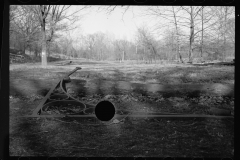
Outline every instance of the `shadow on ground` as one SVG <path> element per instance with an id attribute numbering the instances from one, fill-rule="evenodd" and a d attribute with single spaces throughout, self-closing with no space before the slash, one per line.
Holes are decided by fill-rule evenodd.
<path id="1" fill-rule="evenodd" d="M 74 156 L 78 157 L 85 156 L 147 156 L 165 157 L 167 156 L 176 157 L 183 156 L 228 157 L 233 157 L 232 151 L 234 143 L 233 130 L 233 123 L 225 120 L 188 119 L 188 120 L 181 119 L 139 118 L 126 118 L 126 122 L 114 125 L 106 126 L 95 126 L 87 125 L 88 120 L 83 123 L 72 123 L 73 119 L 69 122 L 65 119 L 35 118 L 21 118 L 16 116 L 20 114 L 24 115 L 29 113 L 34 110 L 40 101 L 27 102 L 21 100 L 10 103 L 10 155 L 21 156 L 27 156 L 31 155 L 38 156 L 42 155 L 47 156 Z M 182 95 L 182 91 L 149 93 L 146 85 L 135 83 L 130 83 L 122 80 L 128 80 L 128 78 L 123 78 L 126 73 L 116 69 L 114 72 L 113 80 L 103 80 L 102 74 L 85 73 L 84 78 L 92 79 L 91 81 L 81 80 L 74 80 L 66 87 L 73 87 L 77 97 L 84 97 L 93 96 L 92 99 L 97 95 L 96 99 L 101 99 L 107 95 L 118 95 L 137 94 L 143 97 L 154 97 L 154 95 L 160 95 L 164 98 L 176 97 Z M 50 88 L 55 84 L 57 80 L 47 79 L 26 79 L 10 80 L 10 94 L 15 93 L 23 97 L 30 95 L 37 94 L 45 96 Z M 183 69 L 172 68 L 162 74 L 152 75 L 160 78 L 159 83 L 161 83 L 161 79 L 164 75 L 164 82 L 168 81 L 178 73 L 183 72 L 183 75 L 174 77 L 180 82 L 188 82 L 187 78 L 191 80 L 191 72 L 187 72 Z M 186 95 L 190 98 L 198 97 L 201 95 L 200 91 L 194 91 Z M 131 106 L 137 103 L 131 103 L 127 106 L 137 109 L 148 105 L 139 105 Z M 169 86 L 162 86 L 161 90 L 166 91 L 170 90 Z M 228 74 L 215 76 L 214 79 L 221 79 Z M 151 71 L 142 79 L 146 80 L 152 74 Z M 150 102 L 138 102 L 138 104 L 143 104 L 148 103 L 149 107 Z M 171 109 L 171 101 L 167 104 Z M 202 71 L 202 67 L 195 70 Z M 154 90 L 156 86 L 152 86 L 151 90 Z M 23 72 L 15 74 L 25 74 Z M 204 79 L 208 81 L 208 76 Z"/>

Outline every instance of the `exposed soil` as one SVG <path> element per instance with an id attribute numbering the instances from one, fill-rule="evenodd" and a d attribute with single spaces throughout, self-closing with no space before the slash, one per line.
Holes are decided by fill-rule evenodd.
<path id="1" fill-rule="evenodd" d="M 200 66 L 173 64 L 169 65 L 145 64 L 114 64 L 110 62 L 91 62 L 76 60 L 70 65 L 60 65 L 66 62 L 56 63 L 57 62 L 50 63 L 48 68 L 39 68 L 41 64 L 18 64 L 10 66 L 10 156 L 74 156 L 78 157 L 101 156 L 107 157 L 112 156 L 183 157 L 233 157 L 234 149 L 234 127 L 233 120 L 225 119 L 214 119 L 194 118 L 190 119 L 168 118 L 150 118 L 144 117 L 138 118 L 128 117 L 121 123 L 110 125 L 89 125 L 97 120 L 93 118 L 67 118 L 24 118 L 18 116 L 31 114 L 52 86 L 57 83 L 59 79 L 77 66 L 82 67 L 82 70 L 78 71 L 71 76 L 72 81 L 66 85 L 69 93 L 84 102 L 95 105 L 102 99 L 107 99 L 113 102 L 117 108 L 148 112 L 167 112 L 182 113 L 209 114 L 208 110 L 213 107 L 229 110 L 234 114 L 234 66 Z"/>

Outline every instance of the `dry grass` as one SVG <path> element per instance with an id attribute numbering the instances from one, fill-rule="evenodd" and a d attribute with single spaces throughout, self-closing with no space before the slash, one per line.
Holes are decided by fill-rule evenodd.
<path id="1" fill-rule="evenodd" d="M 63 66 L 56 66 L 56 62 L 51 62 L 47 68 L 41 68 L 41 63 L 33 64 L 15 64 L 10 66 L 10 94 L 12 94 L 10 101 L 10 155 L 15 156 L 72 156 L 77 157 L 102 156 L 106 157 L 113 156 L 124 156 L 179 157 L 185 156 L 190 157 L 233 157 L 234 138 L 233 133 L 233 123 L 225 120 L 189 119 L 188 120 L 180 119 L 140 118 L 132 118 L 128 117 L 125 122 L 114 125 L 107 126 L 101 125 L 86 125 L 90 123 L 100 123 L 95 119 L 72 119 L 32 118 L 20 118 L 19 115 L 30 115 L 40 102 L 41 98 L 33 98 L 33 95 L 45 95 L 51 86 L 55 84 L 61 77 L 79 65 L 83 69 L 72 75 L 70 78 L 90 80 L 106 80 L 114 82 L 123 80 L 127 81 L 145 83 L 176 84 L 201 83 L 199 84 L 220 83 L 229 84 L 234 83 L 234 67 L 222 66 L 211 66 L 199 67 L 187 65 L 175 64 L 133 64 L 123 63 L 114 64 L 111 62 L 87 62 L 82 60 L 74 61 L 73 65 Z M 169 102 L 171 97 L 166 99 L 166 104 L 162 103 L 162 110 L 179 109 Z M 141 105 L 134 105 L 135 109 L 144 109 Z M 149 105 L 149 110 L 153 110 L 154 105 Z M 145 98 L 149 101 L 154 101 L 150 98 Z M 137 102 L 143 104 L 147 102 Z M 145 99 L 143 95 L 141 99 Z"/>

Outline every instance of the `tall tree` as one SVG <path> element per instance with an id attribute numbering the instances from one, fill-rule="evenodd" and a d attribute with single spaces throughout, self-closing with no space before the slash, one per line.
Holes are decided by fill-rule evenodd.
<path id="1" fill-rule="evenodd" d="M 202 28 L 197 31 L 196 32 L 194 36 L 197 36 L 198 33 L 201 32 L 200 41 L 200 56 L 202 62 L 203 60 L 203 56 L 204 42 L 204 38 L 205 28 L 206 30 L 205 26 L 212 18 L 213 17 L 212 14 L 208 14 L 207 12 L 204 12 L 206 7 L 204 6 L 202 6 L 201 9 L 200 13 L 199 11 L 199 15 L 201 22 L 201 27 L 198 28 Z"/>
<path id="2" fill-rule="evenodd" d="M 189 52 L 188 56 L 189 62 L 192 62 L 193 46 L 194 41 L 196 33 L 195 35 L 194 31 L 195 33 L 195 20 L 198 14 L 201 10 L 202 7 L 191 6 L 187 7 L 183 6 L 181 7 L 189 16 L 190 17 L 186 19 L 190 20 L 187 22 L 189 25 L 190 30 L 189 39 Z"/>
<path id="3" fill-rule="evenodd" d="M 211 9 L 213 8 L 209 8 L 205 6 L 202 6 L 201 11 L 200 13 L 199 11 L 199 15 L 201 20 L 201 29 L 194 34 L 196 35 L 200 32 L 201 32 L 201 36 L 200 49 L 200 57 L 202 62 L 203 60 L 204 44 L 204 33 L 207 32 L 207 29 L 212 29 L 211 27 L 217 23 L 214 20 L 213 22 L 209 24 L 214 17 L 214 14 L 213 16 Z"/>
<path id="4" fill-rule="evenodd" d="M 205 30 L 213 26 L 216 22 L 209 21 L 213 18 L 210 16 L 203 16 L 205 15 L 203 12 L 203 8 L 206 8 L 202 6 L 191 6 L 187 7 L 185 6 L 181 6 L 182 10 L 185 11 L 186 16 L 185 17 L 185 21 L 180 22 L 181 26 L 186 27 L 187 27 L 190 29 L 189 40 L 189 49 L 188 58 L 189 62 L 192 62 L 193 50 L 195 47 L 193 46 L 195 41 L 199 36 L 198 34 L 202 31 L 202 35 Z M 199 22 L 202 24 L 200 28 L 202 29 L 198 29 L 199 27 Z M 201 17 L 201 12 L 202 14 L 202 19 L 199 19 L 199 14 Z M 207 23 L 209 24 L 204 27 L 203 28 L 203 24 L 207 24 Z M 203 18 L 206 17 L 208 18 Z"/>
<path id="5" fill-rule="evenodd" d="M 41 28 L 42 40 L 42 51 L 41 55 L 42 61 L 42 66 L 46 67 L 47 65 L 47 44 L 46 33 L 46 29 L 47 17 L 50 11 L 50 9 L 53 7 L 50 5 L 39 5 L 37 6 L 32 6 L 32 8 L 35 14 L 38 18 L 38 20 L 40 24 Z"/>
<path id="6" fill-rule="evenodd" d="M 204 8 L 202 5 L 201 15 L 202 23 L 201 21 L 202 27 L 201 25 L 202 30 L 201 41 L 201 61 L 203 61 L 203 44 L 204 30 L 203 32 L 204 24 Z"/>
<path id="7" fill-rule="evenodd" d="M 226 54 L 227 50 L 226 51 L 227 44 L 226 46 L 227 42 L 227 28 L 228 24 L 227 24 L 229 20 L 229 14 L 231 14 L 231 11 L 229 7 L 227 6 L 225 6 L 224 9 L 224 36 L 223 34 L 224 38 L 224 42 L 223 47 L 224 45 L 223 49 L 224 47 L 223 57 L 224 61 L 226 59 L 226 55 L 227 53 Z"/>
<path id="8" fill-rule="evenodd" d="M 180 10 L 175 11 L 174 7 L 172 5 L 172 11 L 174 19 L 174 22 L 176 30 L 177 42 L 177 52 L 180 62 L 183 63 L 182 57 L 180 52 L 181 48 L 180 49 L 181 45 L 180 47 L 180 41 L 179 37 L 180 37 L 179 33 L 179 29 L 177 21 L 177 12 Z"/>
<path id="9" fill-rule="evenodd" d="M 84 6 L 79 8 L 78 11 L 71 13 L 67 12 L 69 11 L 71 6 L 59 5 L 36 5 L 38 6 L 33 6 L 31 7 L 33 12 L 34 12 L 41 27 L 42 39 L 42 66 L 47 66 L 47 43 L 51 41 L 57 30 L 67 31 L 76 28 L 72 25 L 78 18 L 75 14 L 82 10 L 88 8 L 88 6 Z M 70 23 L 64 23 L 64 21 L 68 21 Z M 49 31 L 47 34 L 47 30 Z"/>
<path id="10" fill-rule="evenodd" d="M 89 58 L 94 58 L 95 56 L 94 49 L 96 42 L 96 36 L 93 34 L 89 34 L 91 35 L 87 35 L 86 38 L 87 50 L 88 48 L 89 54 L 87 55 L 88 57 Z"/>
<path id="11" fill-rule="evenodd" d="M 235 13 L 235 9 L 234 7 L 226 6 L 221 6 L 219 7 L 214 7 L 212 10 L 213 13 L 215 17 L 216 22 L 214 26 L 215 28 L 214 32 L 216 39 L 215 41 L 217 41 L 218 45 L 217 47 L 219 48 L 218 50 L 219 54 L 220 52 L 221 58 L 223 61 L 227 55 L 227 47 L 229 43 L 228 34 L 228 28 L 230 24 L 228 23 L 229 21 L 229 19 L 235 18 L 234 15 L 235 17 L 234 11 Z M 217 34 L 217 38 L 216 36 Z"/>
<path id="12" fill-rule="evenodd" d="M 163 20 L 166 22 L 163 24 L 158 24 L 157 26 L 158 28 L 156 29 L 162 29 L 167 26 L 169 26 L 165 24 L 172 24 L 174 25 L 177 42 L 177 53 L 176 53 L 179 59 L 179 61 L 183 63 L 181 52 L 180 34 L 179 19 L 183 18 L 181 15 L 180 10 L 181 12 L 181 8 L 179 7 L 171 6 L 173 7 L 149 7 L 146 12 L 146 15 L 148 15 L 156 17 L 159 19 L 162 19 L 158 22 L 160 22 Z"/>
<path id="13" fill-rule="evenodd" d="M 127 58 L 126 57 L 128 46 L 128 41 L 126 40 L 116 40 L 115 43 L 117 50 L 121 53 L 120 56 L 121 57 L 120 60 L 123 61 Z"/>
<path id="14" fill-rule="evenodd" d="M 19 35 L 18 42 L 19 43 L 20 42 L 23 44 L 21 49 L 22 49 L 25 54 L 25 52 L 26 48 L 30 47 L 30 45 L 36 41 L 36 37 L 35 37 L 40 28 L 36 20 L 36 19 L 35 15 L 31 12 L 30 11 L 29 6 L 12 6 L 9 8 L 12 8 L 10 12 L 10 41 L 14 40 L 13 39 L 12 35 L 17 36 L 15 35 Z"/>
<path id="15" fill-rule="evenodd" d="M 231 18 L 229 19 L 227 24 L 228 24 L 226 31 L 227 33 L 227 38 L 228 36 L 230 40 L 233 45 L 234 52 L 233 53 L 235 56 L 235 18 Z"/>
<path id="16" fill-rule="evenodd" d="M 141 44 L 143 46 L 144 50 L 145 53 L 146 50 L 149 51 L 149 55 L 144 55 L 149 58 L 147 59 L 151 61 L 153 60 L 151 59 L 153 59 L 157 56 L 156 41 L 153 36 L 150 32 L 148 28 L 144 26 L 143 26 L 139 28 L 138 27 L 137 34 L 138 44 Z"/>

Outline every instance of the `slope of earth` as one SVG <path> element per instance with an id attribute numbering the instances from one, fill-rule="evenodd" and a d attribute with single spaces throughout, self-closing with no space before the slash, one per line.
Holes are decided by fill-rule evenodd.
<path id="1" fill-rule="evenodd" d="M 111 100 L 118 108 L 135 110 L 147 112 L 175 112 L 186 113 L 207 114 L 210 107 L 222 108 L 230 110 L 234 114 L 234 67 L 230 66 L 204 66 L 200 67 L 176 64 L 166 65 L 148 64 L 150 65 L 124 64 L 117 64 L 105 62 L 99 62 L 76 60 L 70 65 L 58 65 L 55 63 L 50 63 L 48 68 L 41 68 L 39 64 L 19 64 L 10 66 L 10 156 L 68 156 L 84 157 L 93 156 L 132 156 L 175 157 L 232 157 L 234 152 L 234 138 L 233 134 L 234 126 L 232 120 L 224 119 L 203 119 L 195 118 L 189 119 L 159 118 L 137 118 L 127 117 L 123 122 L 107 126 L 103 125 L 87 125 L 95 119 L 82 120 L 78 119 L 36 118 L 23 118 L 18 116 L 31 114 L 51 87 L 58 82 L 59 78 L 78 66 L 82 67 L 82 70 L 78 71 L 71 76 L 72 82 L 67 84 L 68 92 L 80 100 L 94 105 L 103 99 Z"/>

